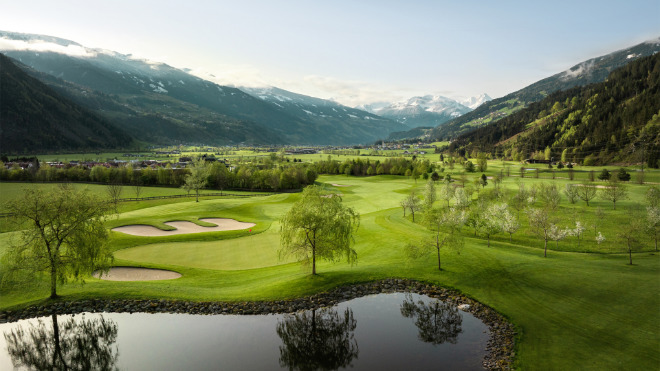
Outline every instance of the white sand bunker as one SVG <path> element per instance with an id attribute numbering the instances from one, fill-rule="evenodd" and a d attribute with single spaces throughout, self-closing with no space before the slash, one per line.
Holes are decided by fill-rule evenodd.
<path id="1" fill-rule="evenodd" d="M 349 187 L 349 185 L 345 185 L 333 183 L 331 185 L 335 187 Z"/>
<path id="2" fill-rule="evenodd" d="M 93 273 L 94 278 L 99 278 L 103 280 L 116 281 L 142 281 L 163 280 L 167 280 L 179 278 L 183 275 L 173 271 L 154 269 L 130 267 L 113 267 L 106 273 L 101 276 L 99 271 Z"/>
<path id="3" fill-rule="evenodd" d="M 176 221 L 163 223 L 169 226 L 176 228 L 175 230 L 165 231 L 152 226 L 144 225 L 131 225 L 114 228 L 111 230 L 137 236 L 146 236 L 150 237 L 175 235 L 180 234 L 184 234 L 210 232 L 247 229 L 255 226 L 257 224 L 251 223 L 240 222 L 233 219 L 213 218 L 208 218 L 199 220 L 218 225 L 215 227 L 205 227 L 186 221 Z"/>

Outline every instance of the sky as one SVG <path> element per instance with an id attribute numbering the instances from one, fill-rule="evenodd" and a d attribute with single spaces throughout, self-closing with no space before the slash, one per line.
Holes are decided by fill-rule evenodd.
<path id="1" fill-rule="evenodd" d="M 384 101 L 390 102 L 429 94 L 461 99 L 485 93 L 496 99 L 589 59 L 660 37 L 660 0 L 596 1 L 565 0 L 542 1 L 445 1 L 335 0 L 331 1 L 259 0 L 176 1 L 162 0 L 32 0 L 28 1 L 0 0 L 0 30 L 48 35 L 73 40 L 87 47 L 112 50 L 190 70 L 224 85 L 247 86 L 275 86 L 298 93 L 336 101 L 349 106 Z"/>

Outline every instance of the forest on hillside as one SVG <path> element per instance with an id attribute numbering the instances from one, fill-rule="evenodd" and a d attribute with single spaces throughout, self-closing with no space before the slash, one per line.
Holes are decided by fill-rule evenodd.
<path id="1" fill-rule="evenodd" d="M 623 162 L 636 163 L 645 162 L 652 167 L 658 167 L 660 152 L 660 53 L 638 60 L 612 72 L 604 82 L 557 92 L 523 110 L 459 137 L 450 145 L 449 150 L 461 153 L 479 151 L 489 153 L 494 157 L 502 157 L 515 160 L 530 158 L 568 161 L 590 165 Z"/>

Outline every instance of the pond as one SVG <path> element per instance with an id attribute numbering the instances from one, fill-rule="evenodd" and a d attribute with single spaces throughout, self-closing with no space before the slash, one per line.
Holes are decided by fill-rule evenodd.
<path id="1" fill-rule="evenodd" d="M 393 293 L 367 296 L 340 303 L 336 306 L 292 314 L 250 315 L 210 315 L 127 313 L 92 313 L 52 316 L 0 324 L 0 370 L 11 370 L 14 366 L 29 365 L 28 369 L 53 369 L 65 363 L 73 369 L 119 370 L 244 370 L 297 369 L 301 370 L 350 368 L 357 370 L 387 369 L 480 370 L 489 336 L 487 326 L 469 313 L 459 310 L 451 304 L 417 294 Z"/>

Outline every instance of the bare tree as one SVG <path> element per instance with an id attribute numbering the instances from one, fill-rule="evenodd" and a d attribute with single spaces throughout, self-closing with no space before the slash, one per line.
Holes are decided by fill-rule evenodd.
<path id="1" fill-rule="evenodd" d="M 415 219 L 415 212 L 421 210 L 421 202 L 419 198 L 417 196 L 414 190 L 404 199 L 405 206 L 410 212 L 412 216 L 412 220 L 414 223 Z"/>
<path id="2" fill-rule="evenodd" d="M 629 220 L 620 230 L 617 236 L 621 242 L 625 244 L 626 249 L 629 254 L 629 265 L 632 265 L 632 251 L 638 247 L 639 243 L 639 235 L 641 231 L 641 225 L 639 220 L 636 216 L 632 216 Z"/>
<path id="3" fill-rule="evenodd" d="M 647 212 L 646 217 L 647 231 L 653 236 L 655 243 L 655 251 L 658 251 L 658 233 L 660 229 L 660 208 L 656 206 L 647 206 Z"/>
<path id="4" fill-rule="evenodd" d="M 549 233 L 551 228 L 553 224 L 550 219 L 550 215 L 547 209 L 531 208 L 527 211 L 530 227 L 533 232 L 539 236 L 544 239 L 544 257 L 547 257 L 547 244 L 550 237 Z"/>
<path id="5" fill-rule="evenodd" d="M 115 212 L 117 212 L 118 203 L 123 189 L 122 185 L 116 180 L 114 180 L 106 186 L 106 191 L 109 197 L 111 202 L 113 203 Z"/>
<path id="6" fill-rule="evenodd" d="M 577 187 L 572 184 L 566 184 L 565 187 L 564 193 L 571 204 L 575 204 L 579 198 L 578 189 L 578 187 Z"/>
<path id="7" fill-rule="evenodd" d="M 593 199 L 597 196 L 598 192 L 598 189 L 590 182 L 586 182 L 586 183 L 581 185 L 578 189 L 578 194 L 579 198 L 586 202 L 587 206 L 589 206 L 589 201 Z"/>
<path id="8" fill-rule="evenodd" d="M 133 188 L 135 192 L 136 196 L 136 198 L 140 198 L 141 192 L 142 192 L 143 184 L 142 178 L 136 174 L 133 181 Z"/>
<path id="9" fill-rule="evenodd" d="M 547 208 L 553 211 L 557 209 L 561 200 L 561 195 L 557 186 L 555 182 L 548 184 L 544 183 L 541 185 L 539 194 L 541 200 L 545 203 Z"/>
<path id="10" fill-rule="evenodd" d="M 600 193 L 601 198 L 613 202 L 614 210 L 616 210 L 616 202 L 625 199 L 627 199 L 628 195 L 627 187 L 623 184 L 614 179 L 610 179 L 607 184 L 607 185 Z"/>

